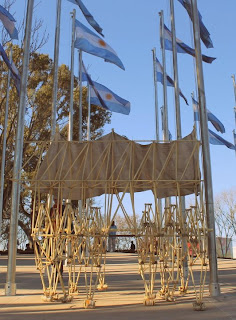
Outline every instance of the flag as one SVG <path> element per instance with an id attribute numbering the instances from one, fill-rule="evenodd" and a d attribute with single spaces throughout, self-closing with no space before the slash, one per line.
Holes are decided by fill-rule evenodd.
<path id="1" fill-rule="evenodd" d="M 227 141 L 209 129 L 208 128 L 209 134 L 209 143 L 215 145 L 224 145 L 228 148 L 234 150 L 236 150 L 235 146 L 231 143 Z"/>
<path id="2" fill-rule="evenodd" d="M 181 39 L 176 38 L 176 48 L 178 53 L 186 53 L 194 57 L 195 57 L 195 50 L 190 47 L 180 40 Z M 170 30 L 164 24 L 164 37 L 165 49 L 168 50 L 173 51 L 172 46 L 172 34 Z M 217 58 L 206 56 L 206 55 L 202 55 L 202 60 L 207 63 L 211 63 Z"/>
<path id="3" fill-rule="evenodd" d="M 225 128 L 221 121 L 209 110 L 207 108 L 207 113 L 208 121 L 210 121 L 217 131 L 222 132 L 220 133 L 225 133 Z M 193 98 L 192 99 L 193 106 L 194 112 L 194 120 L 196 121 L 200 121 L 199 112 L 199 105 L 197 101 Z"/>
<path id="4" fill-rule="evenodd" d="M 121 61 L 114 50 L 102 39 L 77 20 L 75 21 L 76 27 L 76 33 L 75 48 L 80 49 L 86 52 L 102 58 L 107 62 L 110 62 L 115 64 L 121 68 L 121 69 L 125 70 L 125 69 Z"/>
<path id="5" fill-rule="evenodd" d="M 82 63 L 82 82 L 86 82 L 85 81 L 89 82 L 87 75 L 87 71 L 86 71 L 84 66 Z"/>
<path id="6" fill-rule="evenodd" d="M 91 105 L 92 104 L 100 106 L 105 109 L 110 111 L 115 112 L 126 114 L 130 114 L 130 102 L 127 101 L 117 95 L 109 89 L 102 85 L 96 82 L 92 81 L 91 77 L 89 76 L 85 67 L 83 63 L 82 64 L 82 69 L 86 76 L 89 83 L 91 87 L 90 98 Z"/>
<path id="7" fill-rule="evenodd" d="M 106 109 L 110 111 L 124 114 L 128 115 L 130 112 L 130 102 L 120 97 L 113 92 L 105 86 L 93 81 L 93 85 L 95 86 L 91 89 L 90 98 L 91 104 L 103 106 L 101 105 L 96 93 L 94 90 L 94 87 L 96 88 L 104 102 L 107 108 Z"/>
<path id="8" fill-rule="evenodd" d="M 207 48 L 213 48 L 213 44 L 211 38 L 210 39 L 210 34 L 209 32 L 202 21 L 202 17 L 198 10 L 199 21 L 200 33 L 200 35 L 201 39 Z M 190 18 L 193 22 L 192 8 L 190 0 L 178 0 L 186 10 L 187 11 Z"/>
<path id="9" fill-rule="evenodd" d="M 67 0 L 70 2 L 74 4 L 78 5 L 85 17 L 88 22 L 100 35 L 105 36 L 102 33 L 102 29 L 91 14 L 87 9 L 81 0 Z"/>
<path id="10" fill-rule="evenodd" d="M 11 77 L 13 78 L 15 86 L 19 95 L 20 89 L 20 77 L 19 72 L 14 63 L 13 61 L 12 64 L 9 60 L 5 51 L 1 44 L 0 45 L 0 53 L 4 61 L 9 69 L 10 69 L 11 73 Z"/>
<path id="11" fill-rule="evenodd" d="M 15 39 L 18 40 L 18 32 L 16 28 L 15 29 L 15 24 L 16 20 L 14 18 L 5 8 L 0 5 L 0 19 L 2 22 L 5 28 L 9 34 L 11 38 L 11 39 Z"/>
<path id="12" fill-rule="evenodd" d="M 163 85 L 164 83 L 164 81 L 163 68 L 158 59 L 156 57 L 156 71 L 157 81 L 162 83 Z M 166 78 L 167 76 L 167 86 L 174 87 L 174 82 L 167 74 Z M 185 96 L 183 94 L 181 90 L 179 88 L 179 94 L 185 101 L 187 105 L 189 105 L 187 100 Z"/>
<path id="13" fill-rule="evenodd" d="M 107 109 L 107 107 L 100 95 L 95 86 L 94 85 L 94 84 L 91 78 L 88 74 L 83 62 L 82 61 L 82 65 L 83 71 L 84 71 L 88 82 L 93 89 L 94 91 L 95 92 L 100 104 L 99 105 L 103 107 L 105 109 Z"/>

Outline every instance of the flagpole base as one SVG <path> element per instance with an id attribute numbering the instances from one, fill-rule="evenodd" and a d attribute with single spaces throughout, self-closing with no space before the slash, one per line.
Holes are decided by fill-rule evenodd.
<path id="1" fill-rule="evenodd" d="M 210 283 L 209 286 L 209 290 L 210 294 L 212 297 L 216 297 L 220 295 L 220 287 L 219 283 Z"/>
<path id="2" fill-rule="evenodd" d="M 12 296 L 16 295 L 16 283 L 12 283 L 8 282 L 5 284 L 5 295 L 8 296 Z"/>

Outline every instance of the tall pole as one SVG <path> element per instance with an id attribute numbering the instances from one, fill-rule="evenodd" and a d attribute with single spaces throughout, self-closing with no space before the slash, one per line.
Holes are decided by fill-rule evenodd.
<path id="1" fill-rule="evenodd" d="M 87 127 L 87 141 L 90 141 L 91 137 L 91 94 L 89 82 L 86 84 L 88 84 L 87 88 L 88 94 L 88 112 Z"/>
<path id="2" fill-rule="evenodd" d="M 76 10 L 74 9 L 72 13 L 72 30 L 71 49 L 71 70 L 70 89 L 70 99 L 69 118 L 69 122 L 68 137 L 68 141 L 72 141 L 73 139 L 73 102 L 74 98 L 73 94 L 74 86 L 74 52 L 75 34 L 75 24 Z"/>
<path id="3" fill-rule="evenodd" d="M 79 141 L 82 141 L 82 50 L 79 50 L 79 84 L 80 88 L 79 95 Z"/>
<path id="4" fill-rule="evenodd" d="M 158 142 L 160 138 L 159 135 L 159 122 L 158 105 L 158 100 L 157 83 L 157 75 L 156 58 L 156 48 L 154 48 L 152 49 L 153 55 L 153 73 L 154 81 L 155 99 L 155 125 L 156 137 L 156 141 Z M 158 210 L 160 219 L 160 223 L 162 220 L 162 200 L 160 199 L 158 199 Z"/>
<path id="5" fill-rule="evenodd" d="M 153 71 L 154 81 L 155 99 L 155 125 L 156 137 L 156 141 L 160 140 L 159 139 L 159 125 L 158 108 L 158 102 L 157 85 L 157 76 L 156 71 L 157 73 L 156 62 L 156 48 L 154 48 L 152 49 L 153 55 Z"/>
<path id="6" fill-rule="evenodd" d="M 181 125 L 180 104 L 179 93 L 179 89 L 178 70 L 177 58 L 176 39 L 175 23 L 174 8 L 174 4 L 173 0 L 170 0 L 171 23 L 172 39 L 173 60 L 174 78 L 175 99 L 175 105 L 176 125 L 176 130 L 177 130 L 176 134 L 177 140 L 181 139 L 182 138 Z"/>
<path id="7" fill-rule="evenodd" d="M 203 157 L 203 165 L 205 188 L 205 193 L 206 209 L 208 228 L 211 230 L 208 235 L 208 250 L 210 273 L 210 284 L 209 288 L 211 296 L 218 296 L 220 293 L 220 288 L 218 280 L 217 259 L 216 250 L 215 227 L 213 195 L 212 178 L 211 171 L 210 150 L 209 146 L 208 123 L 206 108 L 205 93 L 203 73 L 202 62 L 201 48 L 200 37 L 199 20 L 197 6 L 197 0 L 191 0 L 193 17 L 193 24 L 194 38 L 196 58 L 196 65 L 199 99 L 200 128 L 201 128 L 202 153 Z"/>
<path id="8" fill-rule="evenodd" d="M 235 121 L 235 128 L 236 126 L 236 86 L 235 79 L 235 75 L 232 75 L 234 89 L 235 101 L 234 111 Z M 235 155 L 236 153 L 236 135 L 235 130 L 233 130 L 233 134 L 235 149 Z"/>
<path id="9" fill-rule="evenodd" d="M 15 281 L 16 265 L 17 237 L 18 221 L 19 199 L 20 195 L 20 180 L 21 174 L 22 156 L 23 148 L 24 126 L 25 110 L 27 91 L 28 69 L 29 64 L 31 32 L 32 24 L 33 9 L 34 5 L 34 0 L 28 0 L 25 32 L 24 45 L 23 66 L 21 79 L 20 94 L 20 98 L 17 122 L 16 144 L 15 149 L 14 159 L 13 178 L 12 188 L 11 211 L 10 231 L 9 236 L 8 257 L 8 261 L 7 278 L 5 288 L 5 295 L 16 295 L 16 285 Z"/>
<path id="10" fill-rule="evenodd" d="M 6 150 L 7 130 L 8 122 L 9 104 L 10 84 L 10 75 L 11 77 L 10 69 L 8 69 L 7 86 L 6 99 L 5 110 L 4 119 L 3 140 L 2 153 L 1 172 L 0 194 L 0 236 L 2 233 L 3 213 L 3 198 L 4 186 L 5 168 Z M 12 62 L 12 47 L 11 45 L 10 58 L 10 62 Z"/>
<path id="11" fill-rule="evenodd" d="M 177 140 L 178 140 L 182 139 L 181 120 L 180 106 L 179 89 L 178 68 L 177 54 L 176 41 L 175 20 L 174 7 L 174 1 L 170 0 L 171 23 L 172 41 L 173 60 L 174 78 L 175 100 L 175 105 L 176 127 L 176 136 Z M 185 197 L 181 195 L 180 200 L 180 206 L 182 214 L 183 223 L 185 223 L 182 225 L 185 225 L 186 218 L 185 209 Z M 184 279 L 187 279 L 188 273 L 188 269 L 187 256 L 183 261 L 183 265 Z M 188 248 L 187 245 L 187 240 L 185 237 L 183 240 L 183 247 L 184 253 L 187 253 Z"/>
<path id="12" fill-rule="evenodd" d="M 56 26 L 55 35 L 54 54 L 54 60 L 53 79 L 53 96 L 52 107 L 51 126 L 51 139 L 53 138 L 56 131 L 56 122 L 57 106 L 57 102 L 58 82 L 58 70 L 59 52 L 60 32 L 61 11 L 61 1 L 63 0 L 57 0 L 57 9 Z"/>
<path id="13" fill-rule="evenodd" d="M 234 89 L 235 101 L 234 111 L 235 119 L 235 127 L 236 125 L 236 86 L 235 79 L 235 75 L 232 75 Z"/>
<path id="14" fill-rule="evenodd" d="M 164 21 L 163 10 L 159 12 L 160 20 L 160 38 L 162 53 L 163 74 L 163 99 L 164 103 L 163 108 L 163 140 L 168 141 L 169 141 L 169 134 L 168 115 L 167 95 L 167 85 L 166 66 L 165 50 L 164 35 Z M 165 207 L 169 207 L 169 206 L 171 202 L 171 198 L 169 197 L 170 198 L 165 198 Z"/>
<path id="15" fill-rule="evenodd" d="M 167 96 L 167 86 L 166 67 L 165 51 L 164 36 L 164 22 L 163 11 L 161 11 L 160 13 L 159 11 L 160 21 L 160 32 L 161 44 L 162 54 L 163 74 L 163 98 L 164 102 L 163 113 L 163 123 L 164 127 L 163 130 L 163 134 L 164 140 L 169 141 L 169 136 L 168 119 L 168 115 Z"/>

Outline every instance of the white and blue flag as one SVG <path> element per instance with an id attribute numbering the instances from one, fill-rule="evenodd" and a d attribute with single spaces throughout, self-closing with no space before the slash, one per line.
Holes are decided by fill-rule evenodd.
<path id="1" fill-rule="evenodd" d="M 0 5 L 0 19 L 2 22 L 5 28 L 9 34 L 11 38 L 11 39 L 15 39 L 18 40 L 18 32 L 16 28 L 15 29 L 15 24 L 16 20 L 14 18 L 5 8 Z"/>
<path id="2" fill-rule="evenodd" d="M 163 67 L 157 58 L 156 59 L 156 73 L 157 81 L 162 83 L 162 86 L 164 83 L 164 78 Z M 166 75 L 167 81 L 167 86 L 174 87 L 174 83 L 173 79 Z M 179 95 L 184 99 L 186 104 L 189 105 L 187 100 L 185 96 L 183 94 L 181 90 L 179 88 Z"/>
<path id="3" fill-rule="evenodd" d="M 100 84 L 92 81 L 91 77 L 89 76 L 85 67 L 83 63 L 82 62 L 83 67 L 82 71 L 86 74 L 87 80 L 91 87 L 90 98 L 90 102 L 95 105 L 100 106 L 105 109 L 110 111 L 115 112 L 126 114 L 130 114 L 130 102 L 127 101 L 117 95 L 111 91 L 111 90 Z"/>
<path id="4" fill-rule="evenodd" d="M 215 145 L 224 145 L 228 148 L 234 150 L 236 150 L 234 145 L 231 143 L 227 141 L 209 129 L 208 128 L 209 134 L 209 143 Z"/>
<path id="5" fill-rule="evenodd" d="M 100 35 L 105 36 L 102 33 L 102 29 L 99 25 L 95 20 L 91 13 L 88 10 L 81 0 L 67 0 L 70 2 L 74 4 L 78 5 L 85 17 L 88 22 Z"/>
<path id="6" fill-rule="evenodd" d="M 201 39 L 207 48 L 213 48 L 213 44 L 211 38 L 210 39 L 210 34 L 206 27 L 205 26 L 202 20 L 202 17 L 199 11 L 198 10 L 199 21 L 200 31 L 200 35 Z M 191 20 L 193 21 L 192 11 L 191 0 L 178 0 L 186 10 Z"/>
<path id="7" fill-rule="evenodd" d="M 209 110 L 207 108 L 207 113 L 208 121 L 210 121 L 217 131 L 222 132 L 220 133 L 225 133 L 225 128 L 221 121 Z M 197 101 L 193 98 L 192 99 L 194 114 L 194 120 L 196 121 L 200 121 L 199 112 L 199 105 Z"/>
<path id="8" fill-rule="evenodd" d="M 123 64 L 117 55 L 117 53 L 102 39 L 77 20 L 75 21 L 76 29 L 76 33 L 75 48 L 80 49 L 86 52 L 102 58 L 107 62 L 110 62 L 115 64 L 122 69 L 125 70 Z"/>
<path id="9" fill-rule="evenodd" d="M 130 102 L 120 97 L 105 86 L 93 81 L 94 86 L 102 99 L 103 100 L 107 110 L 114 112 L 121 113 L 127 115 L 130 113 Z M 91 98 L 91 104 L 98 105 L 102 107 L 104 107 L 105 106 L 101 105 L 96 93 L 92 87 L 91 90 L 90 94 Z"/>
<path id="10" fill-rule="evenodd" d="M 181 39 L 176 38 L 176 49 L 178 53 L 186 53 L 194 57 L 195 57 L 195 50 L 190 47 L 180 40 Z M 173 51 L 172 44 L 172 33 L 164 24 L 164 37 L 165 49 L 168 50 Z M 202 60 L 207 63 L 211 63 L 217 58 L 206 56 L 206 55 L 202 55 Z"/>

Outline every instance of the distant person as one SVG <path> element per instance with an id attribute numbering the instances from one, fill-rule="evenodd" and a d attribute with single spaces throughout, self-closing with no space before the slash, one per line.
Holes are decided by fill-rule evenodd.
<path id="1" fill-rule="evenodd" d="M 116 237 L 117 226 L 116 226 L 114 221 L 113 221 L 110 227 L 109 233 L 108 244 L 108 251 L 110 252 L 114 252 L 115 250 L 116 239 L 115 235 Z"/>
<path id="2" fill-rule="evenodd" d="M 135 252 L 135 245 L 133 241 L 131 241 L 130 252 L 133 253 Z"/>

